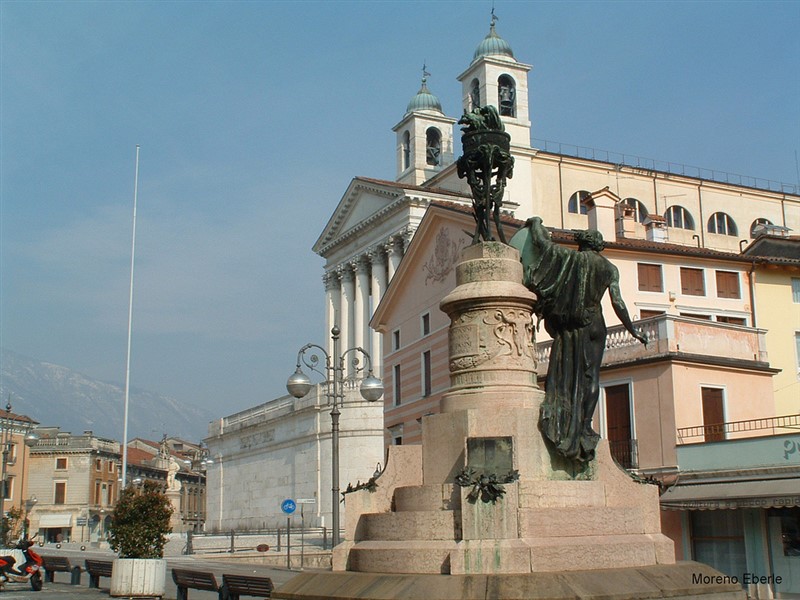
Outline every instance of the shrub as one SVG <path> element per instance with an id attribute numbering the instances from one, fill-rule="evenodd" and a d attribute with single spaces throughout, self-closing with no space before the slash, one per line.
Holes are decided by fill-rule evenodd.
<path id="1" fill-rule="evenodd" d="M 109 529 L 109 541 L 112 549 L 117 552 L 121 558 L 162 558 L 164 547 L 168 539 L 167 535 L 171 533 L 170 520 L 173 510 L 170 501 L 155 482 L 147 481 L 140 490 L 128 485 L 123 491 L 115 507 Z"/>

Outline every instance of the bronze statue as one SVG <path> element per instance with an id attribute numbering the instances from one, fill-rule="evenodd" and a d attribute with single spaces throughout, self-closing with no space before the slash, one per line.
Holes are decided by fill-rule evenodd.
<path id="1" fill-rule="evenodd" d="M 607 289 L 615 312 L 628 331 L 639 341 L 646 344 L 646 339 L 633 325 L 619 289 L 619 276 L 617 268 L 599 253 L 605 248 L 602 236 L 597 230 L 579 231 L 574 235 L 579 247 L 577 251 L 554 243 L 539 217 L 532 217 L 511 239 L 510 245 L 520 251 L 524 285 L 538 295 L 533 312 L 544 321 L 546 330 L 553 340 L 548 369 L 545 399 L 541 407 L 540 428 L 561 456 L 583 463 L 592 460 L 599 436 L 592 428 L 591 421 L 599 396 L 599 375 L 606 337 L 606 328 L 601 309 L 601 301 Z"/>
<path id="2" fill-rule="evenodd" d="M 476 228 L 473 238 L 473 243 L 493 240 L 490 231 L 490 215 L 493 215 L 496 229 L 501 242 L 507 243 L 500 222 L 500 211 L 507 178 L 512 177 L 514 160 L 510 153 L 510 135 L 504 131 L 504 127 L 496 108 L 492 106 L 475 107 L 471 112 L 465 111 L 458 123 L 464 125 L 462 138 L 463 154 L 457 161 L 458 178 L 466 177 L 472 191 L 473 215 L 476 221 Z"/>

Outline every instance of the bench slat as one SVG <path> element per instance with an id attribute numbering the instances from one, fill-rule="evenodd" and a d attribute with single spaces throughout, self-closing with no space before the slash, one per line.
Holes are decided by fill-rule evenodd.
<path id="1" fill-rule="evenodd" d="M 172 572 L 173 582 L 178 586 L 201 590 L 218 591 L 219 587 L 213 573 L 172 568 Z"/>
<path id="2" fill-rule="evenodd" d="M 273 584 L 270 578 L 262 577 L 246 576 L 223 574 L 223 588 L 234 598 L 238 598 L 239 595 L 255 596 L 265 598 L 269 598 L 274 588 Z"/>

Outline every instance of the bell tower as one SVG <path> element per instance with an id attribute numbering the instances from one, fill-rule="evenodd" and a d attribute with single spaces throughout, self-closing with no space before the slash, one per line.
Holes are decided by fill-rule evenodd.
<path id="1" fill-rule="evenodd" d="M 498 110 L 507 131 L 511 136 L 511 146 L 530 148 L 530 128 L 527 73 L 532 67 L 517 61 L 509 44 L 497 34 L 495 25 L 497 20 L 493 9 L 489 33 L 475 50 L 471 64 L 458 78 L 462 85 L 463 110 L 470 111 L 477 106 L 494 105 Z"/>
<path id="2" fill-rule="evenodd" d="M 396 132 L 397 148 L 397 182 L 419 185 L 439 172 L 454 161 L 453 136 L 453 126 L 456 120 L 444 114 L 439 99 L 428 90 L 427 79 L 430 75 L 423 65 L 423 75 L 420 89 L 408 104 L 404 118 L 392 129 Z"/>

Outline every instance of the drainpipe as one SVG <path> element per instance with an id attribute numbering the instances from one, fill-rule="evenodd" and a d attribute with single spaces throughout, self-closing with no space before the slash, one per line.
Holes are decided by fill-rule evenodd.
<path id="1" fill-rule="evenodd" d="M 756 263 L 754 260 L 751 264 L 751 267 L 749 271 L 749 285 L 750 295 L 751 315 L 751 319 L 752 327 L 755 328 L 757 327 L 756 315 L 756 302 L 754 284 L 754 276 Z"/>

